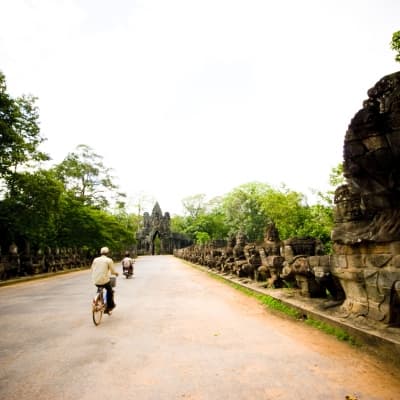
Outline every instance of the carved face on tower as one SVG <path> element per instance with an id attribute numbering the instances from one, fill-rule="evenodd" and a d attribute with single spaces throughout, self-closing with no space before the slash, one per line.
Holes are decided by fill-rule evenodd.
<path id="1" fill-rule="evenodd" d="M 350 244 L 364 242 L 384 242 L 400 240 L 400 224 L 398 216 L 400 212 L 400 71 L 382 78 L 368 92 L 368 99 L 364 101 L 363 106 L 355 115 L 350 124 L 345 137 L 343 153 L 343 172 L 347 184 L 338 188 L 335 194 L 335 225 L 331 238 L 336 242 Z"/>
<path id="2" fill-rule="evenodd" d="M 336 189 L 334 198 L 335 208 L 335 222 L 345 222 L 359 219 L 361 218 L 360 199 L 360 195 L 357 193 L 352 193 L 348 185 L 341 185 Z"/>

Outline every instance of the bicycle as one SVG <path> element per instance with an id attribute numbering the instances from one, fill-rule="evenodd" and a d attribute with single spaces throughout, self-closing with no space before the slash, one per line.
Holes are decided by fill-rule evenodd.
<path id="1" fill-rule="evenodd" d="M 93 298 L 92 305 L 92 314 L 93 322 L 96 326 L 99 325 L 102 319 L 103 314 L 105 311 L 107 307 L 106 294 L 104 287 L 97 287 L 97 291 L 95 297 Z M 113 287 L 115 287 L 116 283 L 116 278 L 111 276 L 110 280 L 112 288 Z M 108 314 L 111 315 L 111 312 Z"/>
<path id="2" fill-rule="evenodd" d="M 96 326 L 100 324 L 103 314 L 106 308 L 105 294 L 104 289 L 103 287 L 97 287 L 97 292 L 94 298 L 93 297 L 92 309 L 92 313 L 93 321 Z"/>

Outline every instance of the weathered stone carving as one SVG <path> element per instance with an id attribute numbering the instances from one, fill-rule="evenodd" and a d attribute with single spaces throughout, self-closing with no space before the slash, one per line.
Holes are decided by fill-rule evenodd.
<path id="1" fill-rule="evenodd" d="M 255 280 L 255 273 L 261 265 L 261 258 L 258 250 L 256 245 L 252 244 L 247 244 L 244 248 L 244 254 L 246 261 L 242 263 L 240 261 L 240 267 L 237 273 L 239 277 L 247 277 Z"/>
<path id="2" fill-rule="evenodd" d="M 234 236 L 230 236 L 227 241 L 227 245 L 225 249 L 222 250 L 221 263 L 221 271 L 227 273 L 231 272 L 235 261 L 233 253 L 233 247 L 234 249 L 236 243 L 236 239 Z"/>
<path id="3" fill-rule="evenodd" d="M 247 262 L 245 254 L 246 238 L 243 232 L 239 231 L 236 236 L 236 242 L 233 248 L 233 258 L 234 260 L 232 266 L 232 272 L 241 277 L 246 276 L 248 272 L 247 267 L 248 262 Z"/>
<path id="4" fill-rule="evenodd" d="M 284 258 L 280 255 L 281 243 L 278 230 L 273 222 L 268 224 L 267 228 L 264 235 L 264 241 L 258 248 L 261 264 L 255 271 L 255 280 L 260 281 L 267 281 L 267 287 L 282 287 L 282 282 L 280 276 L 282 272 Z"/>
<path id="5" fill-rule="evenodd" d="M 322 253 L 322 246 L 318 240 L 309 238 L 293 238 L 283 241 L 282 254 L 284 257 L 283 268 L 280 277 L 286 281 L 294 280 L 299 288 L 302 295 L 308 297 L 326 297 L 326 292 L 324 287 L 316 279 L 313 268 L 310 266 L 309 258 Z"/>
<path id="6" fill-rule="evenodd" d="M 322 307 L 326 309 L 342 304 L 345 299 L 345 293 L 338 279 L 332 274 L 331 269 L 331 260 L 332 256 L 328 255 L 316 255 L 308 257 L 308 262 L 310 267 L 312 271 L 316 282 L 317 282 L 321 289 L 330 294 L 331 298 L 324 303 Z M 324 298 L 324 295 L 320 296 Z"/>
<path id="7" fill-rule="evenodd" d="M 363 317 L 369 321 L 378 321 L 388 324 L 400 324 L 400 307 L 398 294 L 400 275 L 400 141 L 400 71 L 384 77 L 372 88 L 368 91 L 368 98 L 352 120 L 345 136 L 343 155 L 344 159 L 344 173 L 347 183 L 336 190 L 335 197 L 335 224 L 332 234 L 334 254 L 332 257 L 331 272 L 340 282 L 344 290 L 346 298 L 341 308 L 343 314 L 353 317 Z"/>
<path id="8" fill-rule="evenodd" d="M 0 275 L 1 279 L 8 279 L 17 276 L 20 272 L 21 267 L 19 254 L 18 253 L 18 249 L 17 244 L 13 243 L 9 246 L 8 253 L 4 254 L 1 253 L 0 271 Z"/>
<path id="9" fill-rule="evenodd" d="M 335 197 L 337 222 L 332 235 L 333 240 L 340 243 L 351 244 L 369 241 L 374 242 L 384 242 L 400 240 L 400 119 L 400 71 L 384 77 L 372 88 L 368 92 L 368 99 L 364 101 L 363 108 L 357 112 L 350 124 L 345 137 L 343 154 L 344 158 L 344 174 L 347 180 L 347 185 L 338 188 Z"/>
<path id="10" fill-rule="evenodd" d="M 171 232 L 170 225 L 170 215 L 167 211 L 164 216 L 157 201 L 153 208 L 151 215 L 146 211 L 143 215 L 143 224 L 141 229 L 137 233 L 137 247 L 136 251 L 138 255 L 145 254 L 172 254 L 174 249 L 185 247 L 191 244 L 191 240 L 181 234 Z"/>
<path id="11" fill-rule="evenodd" d="M 9 247 L 9 251 L 7 256 L 6 267 L 6 275 L 9 279 L 9 277 L 14 277 L 20 274 L 21 268 L 20 257 L 18 251 L 18 246 L 14 243 L 12 243 Z"/>

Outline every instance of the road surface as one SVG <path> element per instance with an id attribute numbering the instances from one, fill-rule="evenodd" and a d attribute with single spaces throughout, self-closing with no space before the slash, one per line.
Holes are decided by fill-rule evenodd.
<path id="1" fill-rule="evenodd" d="M 253 299 L 171 256 L 148 256 L 137 259 L 134 279 L 118 278 L 115 295 L 117 306 L 112 316 L 104 316 L 101 324 L 97 327 L 92 323 L 90 306 L 95 290 L 91 283 L 89 271 L 80 271 L 65 275 L 0 288 L 0 399 L 79 400 L 106 399 L 131 400 L 234 400 L 238 399 L 331 400 L 350 398 L 361 400 L 394 400 L 400 398 L 400 373 L 384 363 L 302 323 L 272 314 Z"/>

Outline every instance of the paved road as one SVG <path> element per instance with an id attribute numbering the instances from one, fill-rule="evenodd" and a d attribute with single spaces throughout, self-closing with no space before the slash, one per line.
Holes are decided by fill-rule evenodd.
<path id="1" fill-rule="evenodd" d="M 91 321 L 90 304 L 94 289 L 90 282 L 89 271 L 75 272 L 67 275 L 0 288 L 0 399 L 81 400 L 98 399 L 117 400 L 202 400 L 271 399 L 344 400 L 347 394 L 361 400 L 387 400 L 400 398 L 400 376 L 399 372 L 331 337 L 297 322 L 272 315 L 253 299 L 170 256 L 139 257 L 136 264 L 136 278 L 129 280 L 120 277 L 117 282 L 116 293 L 117 307 L 111 317 L 105 316 L 100 326 L 95 327 Z"/>

